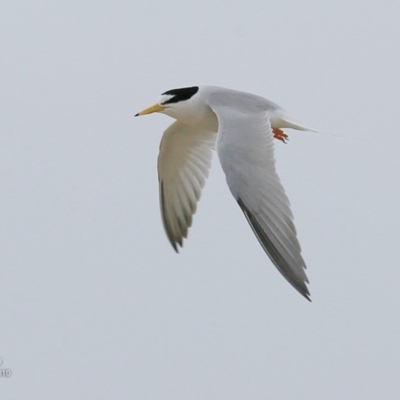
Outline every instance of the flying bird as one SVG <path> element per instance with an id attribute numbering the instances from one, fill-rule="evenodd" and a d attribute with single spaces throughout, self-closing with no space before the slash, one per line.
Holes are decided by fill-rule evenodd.
<path id="1" fill-rule="evenodd" d="M 286 142 L 288 135 L 281 129 L 312 130 L 298 123 L 288 115 L 285 110 L 273 102 L 257 95 L 213 86 L 196 86 L 165 91 L 156 104 L 136 114 L 140 116 L 157 112 L 165 114 L 176 120 L 165 131 L 161 140 L 158 164 L 160 203 L 163 224 L 168 238 L 176 252 L 186 237 L 211 165 L 212 154 L 215 147 L 230 190 L 239 205 L 258 240 L 272 262 L 292 286 L 309 301 L 308 279 L 305 273 L 306 265 L 301 253 L 301 249 L 297 236 L 289 201 L 275 169 L 274 147 L 273 138 Z"/>

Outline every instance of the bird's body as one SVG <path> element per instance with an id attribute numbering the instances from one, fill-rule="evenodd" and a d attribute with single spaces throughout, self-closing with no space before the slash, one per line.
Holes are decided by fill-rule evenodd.
<path id="1" fill-rule="evenodd" d="M 285 111 L 276 104 L 262 97 L 251 94 L 213 86 L 196 87 L 176 89 L 165 92 L 157 104 L 137 114 L 143 115 L 155 112 L 161 112 L 177 119 L 164 133 L 161 143 L 158 164 L 161 212 L 166 233 L 175 250 L 182 245 L 192 223 L 192 217 L 210 169 L 213 150 L 216 149 L 231 192 L 241 208 L 260 243 L 274 264 L 287 280 L 304 296 L 309 299 L 308 281 L 304 271 L 306 266 L 302 256 L 288 200 L 275 169 L 274 148 L 273 137 L 285 141 L 287 135 L 280 129 L 289 128 L 301 130 L 310 130 L 291 119 Z"/>

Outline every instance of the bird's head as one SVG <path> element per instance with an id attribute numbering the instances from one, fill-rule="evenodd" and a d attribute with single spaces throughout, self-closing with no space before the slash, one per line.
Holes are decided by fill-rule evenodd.
<path id="1" fill-rule="evenodd" d="M 195 86 L 193 87 L 181 88 L 169 90 L 163 93 L 157 103 L 136 114 L 135 116 L 140 116 L 150 114 L 156 112 L 163 113 L 172 117 L 176 119 L 181 119 L 182 116 L 186 115 L 190 112 L 194 105 L 193 96 L 199 91 L 199 87 Z"/>

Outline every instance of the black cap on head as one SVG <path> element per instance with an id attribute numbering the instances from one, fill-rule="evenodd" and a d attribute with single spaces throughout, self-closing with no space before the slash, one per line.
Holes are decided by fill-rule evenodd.
<path id="1" fill-rule="evenodd" d="M 199 89 L 199 87 L 195 86 L 193 87 L 192 87 L 173 89 L 165 92 L 161 95 L 167 95 L 174 96 L 169 99 L 162 104 L 176 103 L 182 101 L 184 101 L 190 99 L 193 95 L 197 93 Z"/>

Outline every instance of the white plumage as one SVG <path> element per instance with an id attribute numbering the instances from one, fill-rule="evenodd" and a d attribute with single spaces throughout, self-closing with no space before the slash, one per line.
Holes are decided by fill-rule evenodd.
<path id="1" fill-rule="evenodd" d="M 285 127 L 301 130 L 311 130 L 297 123 L 280 107 L 267 99 L 251 94 L 218 87 L 202 86 L 170 90 L 164 93 L 158 103 L 135 115 L 143 115 L 161 111 L 177 120 L 165 131 L 161 142 L 158 163 L 161 213 L 165 230 L 170 242 L 176 251 L 182 244 L 192 223 L 192 218 L 211 165 L 212 154 L 216 144 L 218 156 L 231 192 L 241 208 L 260 243 L 274 264 L 286 279 L 304 296 L 309 300 L 308 281 L 305 272 L 306 265 L 301 255 L 301 249 L 297 237 L 289 202 L 275 169 L 273 136 L 284 141 L 287 137 L 280 129 Z"/>

